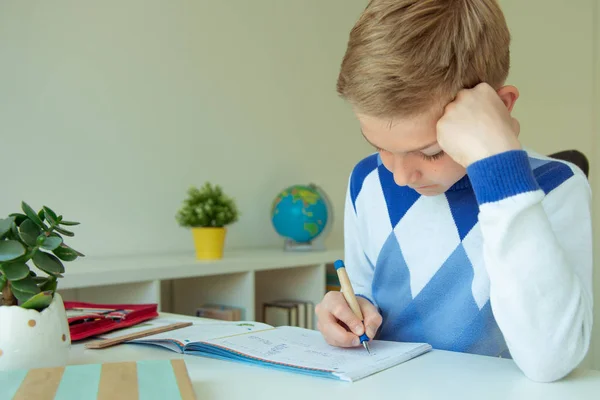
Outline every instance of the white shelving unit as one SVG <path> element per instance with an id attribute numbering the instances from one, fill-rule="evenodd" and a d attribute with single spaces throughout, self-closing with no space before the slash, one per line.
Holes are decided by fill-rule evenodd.
<path id="1" fill-rule="evenodd" d="M 59 292 L 65 300 L 104 303 L 158 303 L 161 311 L 194 316 L 196 308 L 203 303 L 215 303 L 239 307 L 243 310 L 242 319 L 262 321 L 262 303 L 282 298 L 310 301 L 316 305 L 324 296 L 327 265 L 343 257 L 343 249 L 308 252 L 287 252 L 280 249 L 268 249 L 260 248 L 225 252 L 224 259 L 213 261 L 196 260 L 194 253 L 180 253 L 98 258 L 81 258 L 72 263 L 67 263 L 65 277 L 59 280 Z"/>

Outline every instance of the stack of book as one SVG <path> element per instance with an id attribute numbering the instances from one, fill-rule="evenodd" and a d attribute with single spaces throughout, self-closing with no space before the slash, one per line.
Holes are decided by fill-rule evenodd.
<path id="1" fill-rule="evenodd" d="M 294 326 L 309 329 L 314 329 L 314 306 L 313 302 L 294 300 L 280 300 L 263 304 L 263 322 L 272 326 Z"/>
<path id="2" fill-rule="evenodd" d="M 326 291 L 340 291 L 341 287 L 337 273 L 336 273 L 334 269 L 333 271 L 328 271 L 326 277 Z"/>
<path id="3" fill-rule="evenodd" d="M 215 304 L 202 304 L 196 311 L 196 316 L 198 317 L 214 319 L 228 321 L 240 321 L 242 317 L 242 309 L 230 306 Z"/>

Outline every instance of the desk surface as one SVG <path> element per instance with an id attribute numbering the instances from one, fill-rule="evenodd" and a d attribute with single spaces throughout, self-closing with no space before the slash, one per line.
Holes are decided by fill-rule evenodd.
<path id="1" fill-rule="evenodd" d="M 164 349 L 128 344 L 116 346 L 102 350 L 86 350 L 82 343 L 73 343 L 70 364 L 81 364 L 149 359 L 163 359 L 184 358 L 198 399 L 275 399 L 284 398 L 288 400 L 345 399 L 442 399 L 542 399 L 546 400 L 561 399 L 600 399 L 600 371 L 578 370 L 563 380 L 552 383 L 536 383 L 528 380 L 511 360 L 434 350 L 410 361 L 353 383 L 317 378 L 233 362 L 216 360 L 197 356 L 184 356 Z M 194 318 L 164 314 L 170 318 L 200 320 Z"/>

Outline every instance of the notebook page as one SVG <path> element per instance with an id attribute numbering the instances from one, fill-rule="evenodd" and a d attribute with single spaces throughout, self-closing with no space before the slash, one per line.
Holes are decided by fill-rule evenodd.
<path id="1" fill-rule="evenodd" d="M 354 381 L 405 361 L 430 349 L 430 345 L 375 341 L 370 342 L 371 355 L 362 347 L 344 349 L 328 345 L 318 331 L 286 326 L 270 330 L 230 337 L 204 341 L 206 343 L 226 348 L 248 356 L 289 366 L 330 372 L 343 380 Z"/>
<path id="2" fill-rule="evenodd" d="M 183 347 L 188 343 L 227 336 L 235 335 L 267 329 L 273 329 L 272 326 L 262 323 L 250 321 L 221 321 L 223 322 L 205 323 L 195 323 L 190 326 L 170 331 L 160 333 L 129 341 L 131 343 L 159 343 L 165 341 L 174 342 Z M 170 320 L 169 323 L 177 322 Z"/>

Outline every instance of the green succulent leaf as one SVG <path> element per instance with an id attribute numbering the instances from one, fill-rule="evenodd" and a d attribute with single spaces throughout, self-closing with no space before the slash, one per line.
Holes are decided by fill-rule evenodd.
<path id="1" fill-rule="evenodd" d="M 37 285 L 39 286 L 44 284 L 48 281 L 48 277 L 34 276 L 32 278 Z"/>
<path id="2" fill-rule="evenodd" d="M 10 234 L 6 235 L 12 240 L 21 240 L 19 234 L 18 228 L 16 223 L 13 223 L 11 227 L 11 229 Z"/>
<path id="3" fill-rule="evenodd" d="M 11 285 L 11 290 L 14 296 L 18 299 L 20 303 L 23 303 L 30 299 L 32 296 L 36 294 L 37 293 L 24 292 L 14 287 L 14 285 Z"/>
<path id="4" fill-rule="evenodd" d="M 68 230 L 61 228 L 57 226 L 57 227 L 54 228 L 56 231 L 66 236 L 73 237 L 74 235 L 74 233 Z"/>
<path id="5" fill-rule="evenodd" d="M 0 269 L 3 273 L 6 278 L 11 281 L 15 281 L 23 279 L 29 276 L 30 271 L 28 266 L 24 263 L 20 262 L 14 262 L 12 263 L 0 264 Z"/>
<path id="6" fill-rule="evenodd" d="M 10 215 L 9 213 L 9 217 L 13 217 L 15 218 L 15 222 L 17 226 L 21 224 L 27 217 L 25 214 L 19 213 L 11 213 Z"/>
<path id="7" fill-rule="evenodd" d="M 40 292 L 40 289 L 31 276 L 26 278 L 15 281 L 11 281 L 11 287 L 13 290 L 17 290 L 25 293 L 36 294 Z"/>
<path id="8" fill-rule="evenodd" d="M 60 246 L 53 250 L 53 253 L 60 259 L 67 262 L 75 260 L 78 256 L 77 252 L 74 250 L 64 245 Z"/>
<path id="9" fill-rule="evenodd" d="M 0 275 L 0 293 L 4 289 L 7 283 L 7 280 L 5 276 L 4 275 Z"/>
<path id="10" fill-rule="evenodd" d="M 64 246 L 72 250 L 80 257 L 84 257 L 86 256 L 82 253 L 63 243 L 63 247 Z"/>
<path id="11" fill-rule="evenodd" d="M 63 241 L 61 237 L 57 235 L 51 235 L 47 237 L 46 236 L 41 246 L 43 249 L 51 251 L 54 250 L 60 246 L 63 242 Z"/>
<path id="12" fill-rule="evenodd" d="M 4 219 L 0 219 L 0 238 L 2 238 L 6 233 L 10 232 L 12 224 L 14 223 L 15 219 L 15 217 L 11 217 Z"/>
<path id="13" fill-rule="evenodd" d="M 26 253 L 25 247 L 19 242 L 15 240 L 2 240 L 0 243 L 0 262 L 4 262 L 14 260 L 22 256 Z"/>
<path id="14" fill-rule="evenodd" d="M 20 305 L 22 308 L 31 309 L 42 310 L 49 306 L 53 299 L 53 291 L 44 291 L 30 297 L 29 299 L 21 303 Z"/>
<path id="15" fill-rule="evenodd" d="M 34 247 L 38 245 L 37 241 L 37 237 L 40 235 L 41 231 L 39 227 L 30 219 L 25 219 L 19 227 L 19 231 L 21 239 L 30 247 Z"/>
<path id="16" fill-rule="evenodd" d="M 60 274 L 65 271 L 64 267 L 61 261 L 55 256 L 41 251 L 36 251 L 33 256 L 32 259 L 35 265 L 41 270 L 49 274 L 54 275 Z"/>
<path id="17" fill-rule="evenodd" d="M 44 205 L 42 209 L 46 219 L 47 220 L 52 224 L 58 223 L 59 219 L 56 213 L 48 207 Z"/>
<path id="18" fill-rule="evenodd" d="M 70 221 L 62 220 L 60 223 L 60 225 L 71 226 L 79 225 L 80 223 L 81 222 Z"/>
<path id="19" fill-rule="evenodd" d="M 46 227 L 43 222 L 39 215 L 26 203 L 22 201 L 21 207 L 22 205 L 22 209 L 30 220 L 32 221 L 42 229 L 46 230 Z"/>
<path id="20" fill-rule="evenodd" d="M 56 291 L 57 285 L 57 277 L 53 276 L 51 276 L 47 278 L 47 280 L 39 288 L 43 291 L 52 291 L 52 292 Z"/>

